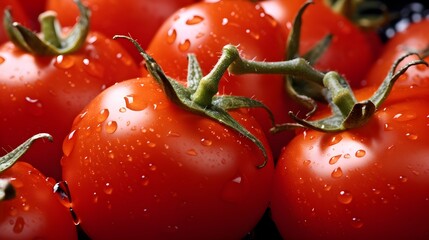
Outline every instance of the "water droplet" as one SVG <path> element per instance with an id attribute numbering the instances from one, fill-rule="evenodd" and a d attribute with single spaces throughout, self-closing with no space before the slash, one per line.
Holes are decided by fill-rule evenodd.
<path id="1" fill-rule="evenodd" d="M 334 145 L 339 143 L 343 138 L 341 134 L 337 134 L 339 135 L 336 135 L 331 138 L 329 143 L 327 144 L 330 146 Z"/>
<path id="2" fill-rule="evenodd" d="M 197 150 L 191 149 L 190 149 L 186 151 L 186 154 L 190 156 L 196 156 L 199 154 L 195 151 Z"/>
<path id="3" fill-rule="evenodd" d="M 156 171 L 157 168 L 156 165 L 155 165 L 151 163 L 149 163 L 148 167 L 149 165 L 149 170 L 154 171 Z"/>
<path id="4" fill-rule="evenodd" d="M 413 112 L 407 112 L 405 113 L 400 113 L 396 114 L 393 118 L 394 120 L 400 122 L 404 122 L 412 120 L 417 118 L 417 114 Z"/>
<path id="5" fill-rule="evenodd" d="M 243 176 L 238 175 L 225 185 L 225 186 L 222 192 L 222 199 L 223 199 L 228 202 L 233 202 L 235 203 L 240 202 L 244 200 L 248 191 L 249 191 L 247 181 L 247 179 Z"/>
<path id="6" fill-rule="evenodd" d="M 140 111 L 145 109 L 148 105 L 145 98 L 142 94 L 132 94 L 124 97 L 126 107 L 131 110 L 136 111 Z"/>
<path id="7" fill-rule="evenodd" d="M 228 18 L 223 18 L 222 21 L 221 25 L 224 26 L 228 24 L 229 20 Z"/>
<path id="8" fill-rule="evenodd" d="M 167 43 L 171 44 L 175 41 L 177 37 L 177 33 L 175 29 L 172 28 L 168 30 L 167 35 Z"/>
<path id="9" fill-rule="evenodd" d="M 417 140 L 418 139 L 418 135 L 411 133 L 407 133 L 405 134 L 408 139 L 413 140 Z"/>
<path id="10" fill-rule="evenodd" d="M 347 204 L 351 203 L 352 199 L 353 199 L 352 194 L 348 191 L 342 190 L 344 191 L 340 191 L 339 196 L 337 198 L 339 202 L 343 204 Z"/>
<path id="11" fill-rule="evenodd" d="M 203 17 L 196 15 L 191 18 L 186 20 L 186 24 L 191 25 L 197 24 L 202 22 L 204 19 Z"/>
<path id="12" fill-rule="evenodd" d="M 0 64 L 4 63 L 5 62 L 5 58 L 0 56 Z"/>
<path id="13" fill-rule="evenodd" d="M 304 160 L 303 163 L 303 165 L 308 166 L 311 164 L 311 160 Z"/>
<path id="14" fill-rule="evenodd" d="M 173 131 L 169 131 L 167 134 L 167 136 L 172 137 L 180 137 L 180 134 Z"/>
<path id="15" fill-rule="evenodd" d="M 339 154 L 341 155 L 337 155 L 330 158 L 329 163 L 330 164 L 332 165 L 338 162 L 338 161 L 341 157 L 343 155 Z"/>
<path id="16" fill-rule="evenodd" d="M 97 122 L 100 123 L 104 122 L 108 117 L 109 115 L 109 111 L 108 109 L 104 109 L 100 111 L 97 117 Z"/>
<path id="17" fill-rule="evenodd" d="M 188 50 L 190 47 L 191 43 L 189 39 L 184 40 L 183 42 L 179 43 L 179 50 L 184 52 Z"/>
<path id="18" fill-rule="evenodd" d="M 323 189 L 326 191 L 330 191 L 332 187 L 332 185 L 328 184 L 324 184 Z"/>
<path id="19" fill-rule="evenodd" d="M 142 186 L 148 186 L 149 184 L 149 179 L 144 175 L 141 176 L 142 182 Z"/>
<path id="20" fill-rule="evenodd" d="M 335 178 L 339 178 L 343 176 L 343 173 L 341 168 L 339 167 L 335 169 L 334 169 L 332 173 L 331 174 L 332 177 Z"/>
<path id="21" fill-rule="evenodd" d="M 65 156 L 69 156 L 74 148 L 76 141 L 77 138 L 76 135 L 77 130 L 75 129 L 76 130 L 72 130 L 64 140 L 63 143 L 62 147 L 63 153 Z"/>
<path id="22" fill-rule="evenodd" d="M 113 188 L 110 183 L 106 183 L 104 189 L 104 193 L 108 195 L 111 195 L 113 192 Z"/>
<path id="23" fill-rule="evenodd" d="M 67 208 L 70 208 L 72 204 L 72 201 L 70 191 L 68 185 L 66 181 L 60 181 L 54 185 L 53 189 L 54 193 L 56 193 L 59 198 L 60 202 Z"/>
<path id="24" fill-rule="evenodd" d="M 256 40 L 259 40 L 260 36 L 261 35 L 256 32 L 249 30 L 251 29 L 246 29 L 245 32 L 250 35 L 250 36 Z"/>
<path id="25" fill-rule="evenodd" d="M 359 158 L 361 158 L 365 156 L 366 155 L 366 151 L 361 149 L 361 150 L 356 151 L 355 156 Z"/>
<path id="26" fill-rule="evenodd" d="M 43 113 L 43 106 L 41 102 L 37 99 L 36 99 L 29 97 L 25 97 L 25 99 L 28 104 L 29 108 L 29 112 L 30 112 L 35 116 L 41 116 Z"/>
<path id="27" fill-rule="evenodd" d="M 19 218 L 18 216 L 13 227 L 13 232 L 18 234 L 22 232 L 24 228 L 25 224 L 25 222 L 23 218 L 24 217 L 19 216 Z"/>
<path id="28" fill-rule="evenodd" d="M 211 140 L 203 138 L 204 139 L 201 139 L 200 143 L 204 146 L 211 146 L 213 142 Z"/>
<path id="29" fill-rule="evenodd" d="M 55 66 L 61 69 L 65 69 L 63 70 L 69 69 L 74 66 L 75 62 L 74 58 L 72 56 L 62 55 L 58 55 L 55 60 L 54 65 Z"/>
<path id="30" fill-rule="evenodd" d="M 86 116 L 87 112 L 85 112 L 87 111 L 83 112 L 77 115 L 73 121 L 72 126 L 76 125 L 77 124 Z"/>
<path id="31" fill-rule="evenodd" d="M 399 176 L 399 181 L 403 183 L 406 183 L 408 180 L 409 179 L 405 176 L 401 176 L 403 175 Z"/>
<path id="32" fill-rule="evenodd" d="M 104 76 L 105 70 L 105 69 L 103 65 L 92 61 L 85 61 L 85 58 L 84 60 L 84 65 L 86 66 L 84 69 L 88 74 L 97 78 L 101 78 Z"/>
<path id="33" fill-rule="evenodd" d="M 353 216 L 351 223 L 352 227 L 356 228 L 359 229 L 357 228 L 362 228 L 364 224 L 362 220 L 360 218 L 354 217 Z"/>
<path id="34" fill-rule="evenodd" d="M 110 134 L 114 133 L 117 129 L 118 125 L 116 121 L 109 121 L 106 126 L 105 128 L 107 133 L 111 133 Z"/>
<path id="35" fill-rule="evenodd" d="M 384 130 L 386 131 L 390 131 L 394 130 L 393 126 L 389 123 L 385 123 L 384 126 Z"/>

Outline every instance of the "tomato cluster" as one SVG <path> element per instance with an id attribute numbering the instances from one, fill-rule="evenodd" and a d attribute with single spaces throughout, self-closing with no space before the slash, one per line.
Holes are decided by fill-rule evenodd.
<path id="1" fill-rule="evenodd" d="M 0 158 L 0 239 L 249 239 L 429 239 L 429 111 L 427 107 L 429 99 L 429 21 L 425 16 L 425 4 L 401 6 L 382 1 L 194 0 L 171 1 L 165 0 L 152 1 L 42 0 L 35 1 L 5 0 L 0 2 L 0 8 L 4 13 L 4 27 L 0 33 L 0 146 L 6 154 Z M 400 9 L 411 10 L 421 15 L 401 12 L 397 14 Z M 407 21 L 407 27 L 398 27 L 400 21 Z"/>

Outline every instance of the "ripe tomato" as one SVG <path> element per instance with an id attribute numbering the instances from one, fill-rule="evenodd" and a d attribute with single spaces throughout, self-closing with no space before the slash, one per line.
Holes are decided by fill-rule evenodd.
<path id="1" fill-rule="evenodd" d="M 352 87 L 357 87 L 362 79 L 369 70 L 378 55 L 373 50 L 375 45 L 380 45 L 381 40 L 374 38 L 371 42 L 367 35 L 345 17 L 334 12 L 321 1 L 315 1 L 315 4 L 309 6 L 303 15 L 302 22 L 300 48 L 302 53 L 305 53 L 319 41 L 328 34 L 333 34 L 333 38 L 328 48 L 321 57 L 315 64 L 316 68 L 323 71 L 336 71 L 345 76 Z M 273 16 L 282 25 L 290 29 L 296 13 L 305 1 L 275 0 L 269 0 L 260 2 L 267 13 Z"/>
<path id="2" fill-rule="evenodd" d="M 148 47 L 148 51 L 160 64 L 167 75 L 182 81 L 186 81 L 187 72 L 182 70 L 188 66 L 187 54 L 194 53 L 199 61 L 204 74 L 208 73 L 216 63 L 224 45 L 231 44 L 238 46 L 242 58 L 264 61 L 279 61 L 284 60 L 285 55 L 286 39 L 283 30 L 275 20 L 264 12 L 260 4 L 245 0 L 234 1 L 227 0 L 223 1 L 203 1 L 189 6 L 178 11 L 170 16 L 159 29 Z M 220 94 L 245 96 L 254 98 L 261 101 L 271 109 L 278 122 L 286 122 L 291 120 L 287 114 L 288 110 L 299 111 L 300 107 L 287 96 L 283 76 L 277 75 L 265 75 L 257 74 L 235 75 L 224 74 L 219 87 Z M 260 109 L 256 109 L 251 112 L 261 124 L 268 137 L 275 159 L 279 153 L 282 146 L 293 136 L 292 132 L 284 132 L 274 135 L 269 133 L 272 124 L 267 116 L 266 112 Z"/>
<path id="3" fill-rule="evenodd" d="M 366 81 L 362 83 L 363 87 L 367 85 L 371 86 L 378 85 L 381 83 L 388 72 L 390 67 L 395 60 L 402 55 L 410 51 L 419 52 L 427 49 L 429 45 L 429 40 L 428 36 L 429 32 L 429 19 L 426 19 L 419 22 L 414 23 L 408 26 L 404 31 L 396 33 L 386 44 L 383 52 L 379 58 L 374 64 L 366 77 Z M 416 67 L 411 67 L 403 77 L 397 81 L 394 88 L 415 87 L 425 87 L 429 86 L 429 69 L 422 66 L 414 66 Z M 411 60 L 416 57 L 413 56 L 407 59 Z M 424 59 L 429 62 L 429 56 Z"/>
<path id="4" fill-rule="evenodd" d="M 38 17 L 44 10 L 45 12 L 46 4 L 47 0 L 30 0 L 32 1 L 26 0 L 17 0 L 23 7 L 24 12 L 25 12 L 29 19 L 30 23 L 30 27 L 34 29 L 39 29 L 40 25 L 39 27 Z"/>
<path id="5" fill-rule="evenodd" d="M 268 205 L 274 167 L 269 148 L 267 166 L 259 169 L 255 167 L 263 161 L 261 150 L 247 138 L 233 130 L 204 116 L 190 112 L 178 106 L 168 98 L 159 84 L 151 76 L 120 82 L 105 90 L 92 101 L 76 119 L 68 138 L 63 143 L 64 156 L 62 160 L 63 178 L 68 184 L 73 201 L 72 206 L 80 220 L 82 228 L 94 239 L 240 239 L 257 224 Z M 265 137 L 256 120 L 250 116 L 245 109 L 229 112 L 232 116 L 262 142 L 264 146 L 268 147 Z"/>
<path id="6" fill-rule="evenodd" d="M 77 52 L 68 54 L 49 56 L 42 56 L 24 51 L 10 41 L 0 46 L 0 112 L 1 126 L 0 147 L 7 150 L 21 142 L 25 138 L 40 132 L 48 132 L 54 137 L 54 144 L 47 146 L 36 143 L 21 160 L 27 161 L 48 176 L 60 179 L 61 169 L 59 161 L 62 155 L 61 147 L 62 141 L 67 135 L 74 118 L 90 100 L 107 87 L 119 81 L 138 76 L 138 68 L 130 56 L 117 41 L 112 40 L 97 32 L 90 32 L 84 40 L 84 44 Z"/>
<path id="7" fill-rule="evenodd" d="M 360 128 L 338 133 L 324 133 L 312 130 L 306 130 L 297 135 L 284 150 L 277 166 L 271 207 L 273 219 L 282 235 L 286 239 L 427 239 L 429 235 L 429 170 L 428 151 L 429 147 L 428 122 L 429 111 L 427 94 L 416 98 L 412 90 L 404 90 L 400 96 L 393 92 L 366 125 Z M 359 91 L 357 96 L 372 94 L 372 90 L 365 88 Z"/>
<path id="8" fill-rule="evenodd" d="M 13 186 L 15 193 L 10 199 L 0 199 L 0 239 L 12 239 L 16 240 L 23 239 L 63 239 L 72 240 L 77 239 L 77 235 L 76 228 L 69 210 L 60 201 L 58 196 L 53 190 L 55 182 L 52 178 L 47 178 L 35 168 L 26 162 L 17 162 L 6 170 L 0 172 L 0 181 L 6 181 Z"/>
<path id="9" fill-rule="evenodd" d="M 26 14 L 24 9 L 18 1 L 14 0 L 4 0 L 0 1 L 0 11 L 3 17 L 3 13 L 6 8 L 10 8 L 10 9 L 17 21 L 21 22 L 24 26 L 29 24 L 29 18 Z M 4 43 L 4 42 L 8 41 L 8 38 L 4 27 L 0 27 L 0 44 Z"/>
<path id="10" fill-rule="evenodd" d="M 197 0 L 158 0 L 154 1 L 142 0 L 137 1 L 135 0 L 83 0 L 83 3 L 87 5 L 91 10 L 92 14 L 91 21 L 91 30 L 98 31 L 103 33 L 110 38 L 117 34 L 121 34 L 130 35 L 138 40 L 145 49 L 158 28 L 166 18 L 178 9 L 196 1 Z M 47 9 L 55 11 L 59 13 L 59 20 L 65 26 L 69 26 L 73 25 L 78 14 L 78 12 L 73 0 L 47 0 Z M 134 58 L 137 62 L 141 62 L 141 57 L 132 45 L 125 43 L 124 46 Z"/>

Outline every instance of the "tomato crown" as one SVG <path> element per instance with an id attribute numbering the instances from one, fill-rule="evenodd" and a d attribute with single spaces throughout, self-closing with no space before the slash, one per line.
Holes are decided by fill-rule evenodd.
<path id="1" fill-rule="evenodd" d="M 25 27 L 19 23 L 14 21 L 8 8 L 5 10 L 4 19 L 4 25 L 7 33 L 11 41 L 17 46 L 25 51 L 40 55 L 59 55 L 72 53 L 78 51 L 85 42 L 87 36 L 89 31 L 90 13 L 89 8 L 82 4 L 80 0 L 75 0 L 81 14 L 73 28 L 64 37 L 63 29 L 61 28 L 55 12 L 51 11 L 46 11 L 39 16 L 39 20 L 41 25 L 41 33 L 38 34 Z"/>

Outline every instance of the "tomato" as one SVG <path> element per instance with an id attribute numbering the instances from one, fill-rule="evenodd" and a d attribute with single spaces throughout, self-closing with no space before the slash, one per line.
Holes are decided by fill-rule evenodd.
<path id="1" fill-rule="evenodd" d="M 0 172 L 0 182 L 5 181 L 14 188 L 15 194 L 9 199 L 0 199 L 0 239 L 65 239 L 70 240 L 77 239 L 77 234 L 75 224 L 68 208 L 63 205 L 56 193 L 53 192 L 55 181 L 51 178 L 47 178 L 37 169 L 25 162 L 18 161 L 12 166 L 6 170 Z"/>
<path id="2" fill-rule="evenodd" d="M 429 111 L 427 107 L 428 101 L 427 95 L 414 95 L 413 88 L 390 95 L 367 124 L 360 128 L 337 133 L 325 133 L 313 130 L 304 130 L 285 147 L 277 166 L 271 206 L 273 219 L 282 235 L 286 239 L 427 239 L 429 235 L 429 176 L 428 145 L 429 141 L 428 122 Z M 369 87 L 359 91 L 356 96 L 369 95 L 373 92 Z"/>
<path id="3" fill-rule="evenodd" d="M 121 82 L 108 88 L 93 99 L 76 119 L 68 138 L 64 142 L 63 147 L 64 155 L 62 159 L 63 177 L 68 184 L 71 195 L 73 208 L 80 220 L 82 227 L 90 238 L 101 239 L 240 239 L 255 226 L 263 214 L 268 205 L 274 167 L 266 139 L 256 120 L 244 108 L 230 111 L 232 117 L 261 141 L 267 150 L 268 158 L 265 167 L 259 168 L 264 158 L 259 148 L 241 134 L 217 121 L 184 109 L 168 98 L 163 89 L 152 77 L 144 77 Z"/>
<path id="4" fill-rule="evenodd" d="M 142 0 L 138 1 L 134 0 L 84 0 L 83 2 L 88 5 L 92 12 L 91 25 L 91 30 L 102 32 L 108 37 L 112 37 L 117 34 L 121 34 L 130 35 L 134 38 L 138 39 L 145 49 L 158 28 L 166 18 L 170 16 L 175 11 L 180 8 L 195 2 L 197 0 L 160 0 L 154 1 Z M 53 10 L 59 13 L 59 19 L 63 26 L 71 26 L 75 21 L 78 12 L 73 0 L 47 0 L 47 9 Z M 124 48 L 127 49 L 137 62 L 141 62 L 141 57 L 132 45 L 128 44 L 123 44 Z"/>
<path id="5" fill-rule="evenodd" d="M 345 17 L 334 12 L 321 1 L 314 1 L 316 4 L 310 5 L 303 15 L 301 33 L 300 48 L 302 53 L 306 52 L 325 36 L 329 34 L 333 34 L 333 38 L 328 48 L 314 66 L 318 69 L 324 71 L 336 71 L 345 76 L 352 87 L 357 87 L 362 79 L 369 70 L 378 55 L 378 50 L 374 51 L 381 43 L 380 39 L 374 38 L 373 34 L 368 34 L 362 31 Z M 261 3 L 267 13 L 271 15 L 284 26 L 290 29 L 296 13 L 301 6 L 306 1 L 274 0 L 261 1 Z"/>
<path id="6" fill-rule="evenodd" d="M 0 1 L 0 10 L 2 14 L 3 17 L 3 13 L 6 8 L 10 8 L 17 21 L 21 22 L 22 24 L 27 25 L 29 24 L 29 18 L 26 14 L 24 9 L 18 1 L 14 0 L 4 0 Z M 0 44 L 5 42 L 9 40 L 6 33 L 4 27 L 0 27 Z"/>
<path id="7" fill-rule="evenodd" d="M 119 81 L 138 76 L 138 68 L 132 59 L 117 41 L 112 40 L 97 32 L 90 32 L 84 39 L 84 44 L 77 52 L 66 54 L 43 56 L 26 52 L 10 41 L 0 46 L 0 113 L 1 125 L 0 148 L 7 150 L 19 143 L 23 137 L 29 137 L 40 132 L 48 132 L 54 137 L 54 143 L 48 146 L 36 143 L 21 160 L 30 163 L 46 175 L 59 180 L 61 176 L 61 167 L 59 161 L 62 155 L 62 141 L 67 135 L 74 118 L 90 100 L 107 87 Z"/>
<path id="8" fill-rule="evenodd" d="M 155 57 L 168 76 L 186 82 L 187 71 L 183 71 L 188 65 L 187 55 L 193 52 L 199 61 L 204 74 L 208 73 L 216 63 L 224 45 L 231 44 L 238 46 L 242 58 L 264 61 L 279 61 L 284 60 L 285 54 L 286 40 L 283 28 L 271 17 L 265 13 L 260 4 L 245 0 L 233 1 L 228 0 L 224 1 L 204 1 L 191 5 L 180 10 L 170 16 L 159 29 L 148 47 L 148 52 Z M 291 121 L 287 114 L 288 110 L 301 111 L 306 110 L 290 99 L 285 89 L 283 76 L 262 74 L 230 75 L 226 73 L 220 83 L 219 90 L 220 94 L 245 96 L 260 100 L 271 109 L 276 119 L 279 123 Z M 264 110 L 258 109 L 251 112 L 260 123 L 269 140 L 271 148 L 275 157 L 279 154 L 281 147 L 292 138 L 293 132 L 284 132 L 277 134 L 270 134 L 269 129 L 273 126 Z"/>
<path id="9" fill-rule="evenodd" d="M 39 29 L 39 25 L 38 18 L 39 14 L 40 14 L 45 11 L 46 5 L 47 0 L 30 0 L 32 1 L 26 0 L 16 0 L 22 5 L 24 10 L 30 21 L 30 27 L 33 29 Z"/>
<path id="10" fill-rule="evenodd" d="M 418 52 L 426 50 L 429 45 L 429 40 L 428 36 L 429 32 L 429 20 L 426 19 L 419 22 L 414 23 L 410 25 L 403 31 L 396 34 L 388 41 L 382 54 L 372 67 L 366 77 L 366 81 L 362 82 L 363 86 L 369 85 L 370 86 L 375 86 L 381 83 L 388 72 L 391 64 L 399 57 L 411 51 Z M 420 66 L 416 66 L 409 69 L 406 74 L 395 84 L 395 88 L 420 87 L 429 86 L 429 71 L 426 67 Z M 416 56 L 412 56 L 406 59 L 409 60 L 416 59 Z M 425 57 L 425 61 L 429 61 L 429 57 Z"/>

